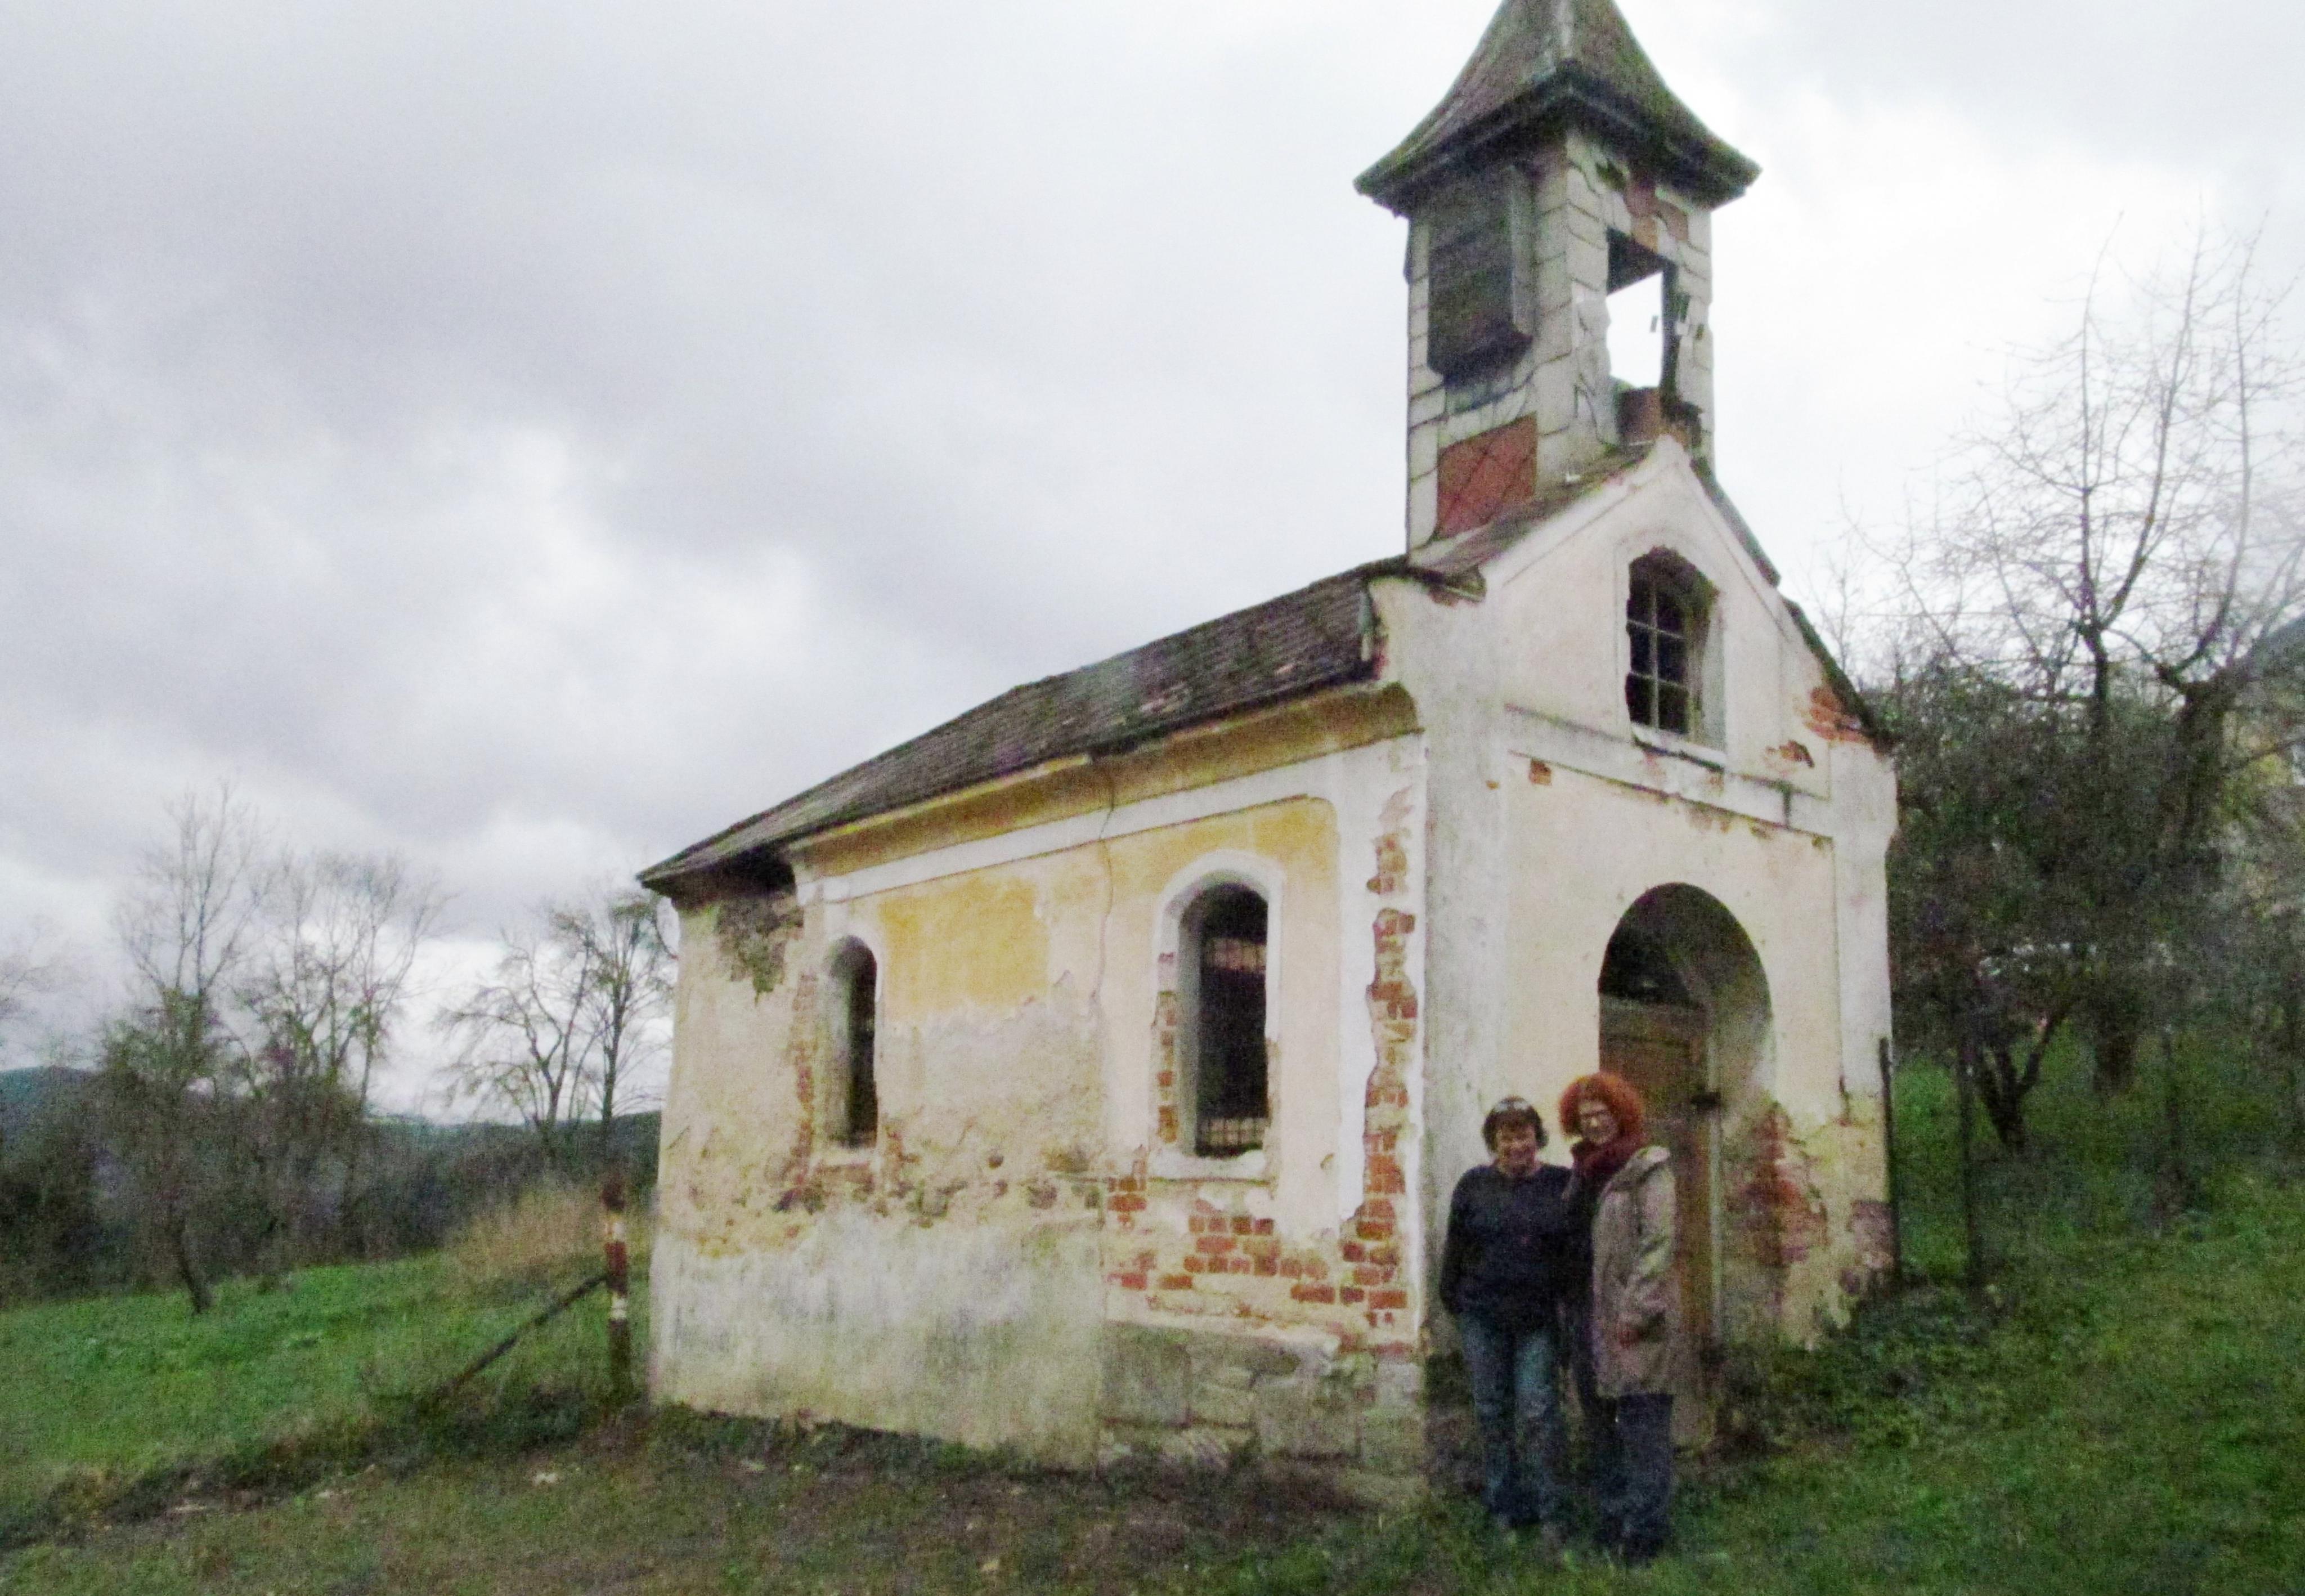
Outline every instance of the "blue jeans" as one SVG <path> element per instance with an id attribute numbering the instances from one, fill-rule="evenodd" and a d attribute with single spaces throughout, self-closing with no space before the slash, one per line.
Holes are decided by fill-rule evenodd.
<path id="1" fill-rule="evenodd" d="M 1559 1464 L 1565 1450 L 1565 1431 L 1559 1390 L 1559 1342 L 1552 1326 L 1525 1330 L 1507 1329 L 1469 1314 L 1458 1320 L 1484 1452 L 1484 1506 L 1500 1521 L 1512 1527 L 1560 1524 L 1562 1513 Z"/>
<path id="2" fill-rule="evenodd" d="M 1581 1312 L 1571 1316 L 1576 1351 L 1570 1361 L 1585 1423 L 1586 1454 L 1603 1543 L 1643 1560 L 1661 1553 L 1667 1541 L 1673 1482 L 1672 1396 L 1670 1392 L 1628 1393 L 1612 1400 L 1597 1393 L 1589 1320 Z"/>

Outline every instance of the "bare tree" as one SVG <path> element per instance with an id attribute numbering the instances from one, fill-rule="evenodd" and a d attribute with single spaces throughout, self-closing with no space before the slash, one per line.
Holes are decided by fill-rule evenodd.
<path id="1" fill-rule="evenodd" d="M 266 1215 L 268 1278 L 311 1248 L 327 1210 L 340 1210 L 355 1183 L 374 1077 L 408 994 L 417 956 L 441 913 L 442 893 L 398 858 L 324 852 L 278 858 L 265 874 L 256 947 L 237 995 L 253 1026 L 253 1044 L 241 1058 L 241 1078 L 257 1184 Z"/>
<path id="2" fill-rule="evenodd" d="M 54 936 L 45 926 L 36 924 L 5 947 L 0 947 L 0 1043 L 4 1043 L 30 1016 L 36 1003 L 54 990 L 63 978 L 63 957 L 55 946 Z"/>
<path id="3" fill-rule="evenodd" d="M 664 903 L 651 893 L 595 890 L 579 901 L 557 907 L 549 915 L 552 936 L 564 947 L 575 952 L 589 972 L 582 1024 L 602 1159 L 608 1157 L 615 1119 L 621 1105 L 629 1109 L 633 1076 L 666 1048 L 665 1025 L 671 1000 L 674 964 Z"/>
<path id="4" fill-rule="evenodd" d="M 102 1044 L 104 1092 L 116 1146 L 137 1188 L 141 1226 L 173 1266 L 197 1314 L 212 1301 L 191 1234 L 199 1209 L 214 1176 L 213 1141 L 221 1127 L 242 1042 L 227 1023 L 234 982 L 244 975 L 259 903 L 263 834 L 255 814 L 224 785 L 209 798 L 189 793 L 168 806 L 173 835 L 140 855 L 132 887 L 118 906 L 115 923 L 135 983 L 128 1012 L 109 1028 Z"/>
<path id="5" fill-rule="evenodd" d="M 1953 675 L 2007 692 L 2026 726 L 2024 782 L 2005 784 L 2021 816 L 2030 898 L 2020 944 L 1971 939 L 1964 989 L 1981 1005 L 1968 1031 L 2012 1034 L 1986 1002 L 2018 961 L 2056 965 L 2057 999 L 2032 1004 L 2024 1018 L 2036 1056 L 2070 1016 L 2088 1027 L 2101 1089 L 2119 1091 L 2132 1079 L 2141 1041 L 2173 1023 L 2197 988 L 2193 964 L 2172 952 L 2190 945 L 2215 905 L 2234 775 L 2262 755 L 2249 711 L 2267 689 L 2305 667 L 2305 652 L 2279 643 L 2305 605 L 2305 462 L 2292 445 L 2299 363 L 2278 327 L 2283 298 L 2256 276 L 2250 245 L 2199 237 L 2173 267 L 2130 284 L 2124 295 L 2102 271 L 2067 338 L 2020 359 L 1996 417 L 1969 438 L 1937 515 L 1911 531 L 1894 559 L 1903 602 L 1905 675 Z"/>
<path id="6" fill-rule="evenodd" d="M 648 895 L 595 888 L 578 899 L 541 905 L 530 930 L 505 933 L 496 968 L 436 1022 L 458 1047 L 448 1070 L 451 1097 L 512 1111 L 534 1131 L 548 1159 L 566 1165 L 575 1124 L 589 1114 L 598 1118 L 600 1156 L 606 1158 L 616 1115 L 629 1105 L 634 1074 L 662 1050 L 673 961 L 660 904 Z"/>
<path id="7" fill-rule="evenodd" d="M 548 1161 L 565 1162 L 567 1130 L 583 1111 L 590 1056 L 586 1035 L 591 972 L 588 962 L 546 934 L 505 932 L 502 951 L 489 977 L 473 984 L 462 1000 L 438 1014 L 434 1023 L 456 1047 L 447 1069 L 449 1099 L 511 1111 L 533 1132 Z"/>

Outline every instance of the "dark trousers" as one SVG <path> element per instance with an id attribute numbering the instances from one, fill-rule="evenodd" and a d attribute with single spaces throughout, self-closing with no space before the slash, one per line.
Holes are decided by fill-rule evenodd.
<path id="1" fill-rule="evenodd" d="M 1560 1524 L 1562 1514 L 1560 1465 L 1565 1448 L 1565 1431 L 1559 1385 L 1559 1338 L 1552 1326 L 1515 1331 L 1467 1313 L 1458 1320 L 1484 1453 L 1484 1505 L 1500 1522 L 1514 1527 Z"/>
<path id="2" fill-rule="evenodd" d="M 1612 1399 L 1598 1394 L 1588 1326 L 1580 1320 L 1575 1326 L 1576 1350 L 1572 1363 L 1580 1409 L 1585 1422 L 1586 1459 L 1598 1510 L 1602 1541 L 1638 1558 L 1656 1556 L 1667 1541 L 1673 1478 L 1672 1398 L 1671 1392 L 1629 1393 Z"/>

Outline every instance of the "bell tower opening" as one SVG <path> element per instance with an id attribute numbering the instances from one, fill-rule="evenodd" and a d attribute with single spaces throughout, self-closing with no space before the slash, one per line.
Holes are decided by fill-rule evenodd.
<path id="1" fill-rule="evenodd" d="M 1612 0 L 1504 0 L 1469 64 L 1433 114 L 1359 180 L 1360 190 L 1409 221 L 1408 542 L 1411 549 L 1499 522 L 1668 432 L 1700 460 L 1711 456 L 1712 358 L 1705 313 L 1712 282 L 1710 212 L 1742 194 L 1758 168 L 1705 127 L 1661 80 Z"/>

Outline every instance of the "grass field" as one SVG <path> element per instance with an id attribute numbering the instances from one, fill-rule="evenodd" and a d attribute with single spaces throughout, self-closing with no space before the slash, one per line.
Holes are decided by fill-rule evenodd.
<path id="1" fill-rule="evenodd" d="M 100 1513 L 121 1492 L 140 1483 L 174 1490 L 194 1477 L 221 1486 L 326 1470 L 334 1460 L 417 1451 L 429 1454 L 574 1434 L 605 1391 L 604 1303 L 596 1292 L 485 1371 L 463 1399 L 414 1424 L 412 1400 L 436 1387 L 534 1311 L 534 1289 L 475 1285 L 445 1254 L 386 1264 L 308 1269 L 288 1289 L 259 1293 L 250 1281 L 225 1282 L 211 1313 L 191 1316 L 181 1294 L 89 1299 L 0 1313 L 0 1545 L 63 1514 Z"/>
<path id="2" fill-rule="evenodd" d="M 0 1558 L 0 1592 L 58 1592 L 977 1591 L 1458 1592 L 2023 1592 L 2025 1596 L 2305 1592 L 2305 1189 L 2276 1179 L 2275 1122 L 2253 1085 L 2202 1060 L 2189 1088 L 2211 1196 L 2206 1211 L 2153 1230 L 2153 1091 L 2106 1110 L 2065 1060 L 2041 1092 L 2036 1152 L 1987 1169 L 2000 1279 L 1987 1303 L 1941 1285 L 1875 1306 L 1847 1337 L 1745 1368 L 1737 1406 L 1751 1450 L 1696 1471 L 1684 1488 L 1676 1555 L 1638 1574 L 1586 1561 L 1543 1570 L 1458 1502 L 1379 1518 L 1240 1478 L 1059 1477 L 925 1444 L 828 1429 L 807 1435 L 669 1413 L 555 1440 L 522 1395 L 540 1386 L 580 1392 L 597 1360 L 598 1323 L 570 1325 L 475 1403 L 464 1447 L 428 1440 L 299 1477 L 250 1470 L 250 1498 L 186 1487 L 158 1514 Z M 0 1317 L 0 1348 L 17 1369 L 77 1380 L 64 1414 L 22 1379 L 0 1388 L 0 1488 L 25 1500 L 78 1469 L 122 1479 L 223 1442 L 244 1452 L 283 1432 L 323 1433 L 486 1339 L 510 1303 L 472 1311 L 436 1265 L 309 1274 L 289 1299 L 239 1295 L 199 1328 L 168 1298 L 80 1304 Z M 1910 1249 L 1940 1278 L 1957 1274 L 1959 1244 L 1942 1076 L 1916 1073 L 1900 1092 L 1914 1195 Z"/>

